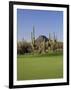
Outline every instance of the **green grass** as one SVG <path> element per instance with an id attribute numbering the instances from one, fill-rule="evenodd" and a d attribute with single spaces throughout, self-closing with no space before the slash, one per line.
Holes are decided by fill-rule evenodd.
<path id="1" fill-rule="evenodd" d="M 49 79 L 62 78 L 63 76 L 63 55 L 61 54 L 45 54 L 43 55 L 19 55 L 17 58 L 17 80 L 28 80 L 43 79 Z"/>

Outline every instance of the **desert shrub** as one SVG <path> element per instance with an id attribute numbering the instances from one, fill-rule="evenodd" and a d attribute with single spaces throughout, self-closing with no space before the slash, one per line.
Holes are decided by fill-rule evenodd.
<path id="1" fill-rule="evenodd" d="M 25 41 L 20 41 L 22 42 L 18 42 L 17 45 L 17 53 L 20 54 L 31 53 L 32 52 L 32 48 L 31 44 Z"/>

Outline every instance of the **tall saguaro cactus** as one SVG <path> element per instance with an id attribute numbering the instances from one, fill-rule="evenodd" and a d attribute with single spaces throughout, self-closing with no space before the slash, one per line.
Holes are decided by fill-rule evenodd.
<path id="1" fill-rule="evenodd" d="M 45 53 L 45 38 L 43 41 L 43 48 L 42 52 Z"/>
<path id="2" fill-rule="evenodd" d="M 31 33 L 31 38 L 33 51 L 34 51 L 35 39 L 35 29 L 33 25 L 33 31 Z"/>
<path id="3" fill-rule="evenodd" d="M 35 43 L 35 29 L 33 25 L 33 46 Z"/>
<path id="4" fill-rule="evenodd" d="M 53 42 L 54 40 L 53 47 L 53 51 L 56 51 L 57 41 L 55 34 L 56 33 L 53 33 L 54 37 L 54 38 Z"/>
<path id="5" fill-rule="evenodd" d="M 54 38 L 53 36 L 54 41 L 55 43 L 56 39 L 55 33 L 53 33 Z"/>

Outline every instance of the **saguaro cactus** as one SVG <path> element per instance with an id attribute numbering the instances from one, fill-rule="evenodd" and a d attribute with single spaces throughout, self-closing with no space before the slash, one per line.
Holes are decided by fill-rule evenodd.
<path id="1" fill-rule="evenodd" d="M 33 32 L 31 32 L 31 39 L 33 51 L 34 51 L 35 41 L 35 30 L 33 25 Z"/>
<path id="2" fill-rule="evenodd" d="M 51 34 L 49 32 L 49 40 L 51 40 Z"/>
<path id="3" fill-rule="evenodd" d="M 33 25 L 33 46 L 35 43 L 35 29 Z"/>
<path id="4" fill-rule="evenodd" d="M 57 41 L 55 34 L 56 33 L 52 33 L 54 34 L 54 38 L 53 42 L 54 40 L 53 47 L 53 51 L 56 51 Z"/>
<path id="5" fill-rule="evenodd" d="M 43 48 L 42 52 L 45 53 L 45 38 L 43 41 Z"/>

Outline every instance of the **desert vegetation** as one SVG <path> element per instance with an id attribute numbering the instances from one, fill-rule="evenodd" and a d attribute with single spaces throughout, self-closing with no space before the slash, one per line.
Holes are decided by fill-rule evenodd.
<path id="1" fill-rule="evenodd" d="M 30 53 L 28 54 L 34 53 L 32 54 L 36 53 L 40 53 L 38 54 L 43 53 L 56 52 L 63 51 L 63 42 L 59 42 L 56 37 L 54 32 L 54 38 L 51 38 L 50 33 L 48 39 L 45 35 L 41 35 L 37 38 L 35 38 L 35 31 L 33 27 L 33 32 L 31 32 L 31 42 L 28 42 L 24 40 L 20 41 L 17 42 L 17 53 L 20 54 L 26 54 Z"/>

